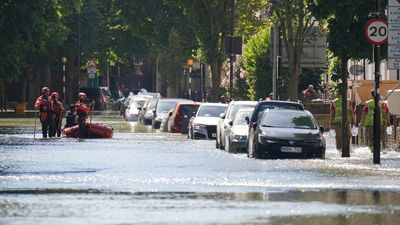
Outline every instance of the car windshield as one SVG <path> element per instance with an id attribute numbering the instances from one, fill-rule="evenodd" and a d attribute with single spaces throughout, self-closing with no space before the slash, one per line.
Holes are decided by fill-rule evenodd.
<path id="1" fill-rule="evenodd" d="M 309 115 L 299 114 L 295 113 L 279 112 L 280 113 L 275 112 L 273 113 L 268 113 L 264 117 L 261 123 L 262 126 L 267 127 L 291 128 L 302 129 L 317 129 L 317 127 L 315 123 Z"/>
<path id="2" fill-rule="evenodd" d="M 236 115 L 239 110 L 239 109 L 246 108 L 254 108 L 254 105 L 232 105 L 226 117 L 228 119 L 234 120 L 232 119 L 234 119 Z"/>
<path id="3" fill-rule="evenodd" d="M 197 110 L 199 106 L 200 105 L 182 105 L 179 109 L 178 115 L 179 114 L 180 115 L 191 115 L 193 111 L 197 111 Z"/>
<path id="4" fill-rule="evenodd" d="M 153 99 L 149 100 L 149 102 L 147 108 L 151 110 L 154 110 L 156 106 L 157 102 L 158 99 Z"/>
<path id="5" fill-rule="evenodd" d="M 239 111 L 236 116 L 233 122 L 234 125 L 247 125 L 246 117 L 250 117 L 252 113 L 252 111 L 251 110 L 247 110 L 245 111 Z"/>
<path id="6" fill-rule="evenodd" d="M 133 100 L 133 102 L 138 106 L 136 107 L 141 107 L 142 108 L 146 100 Z"/>
<path id="7" fill-rule="evenodd" d="M 226 107 L 226 106 L 208 105 L 207 105 L 200 107 L 200 108 L 197 116 L 208 117 L 219 117 L 219 115 L 225 111 Z"/>
<path id="8" fill-rule="evenodd" d="M 167 112 L 174 108 L 177 103 L 177 101 L 159 101 L 159 103 L 157 109 L 157 113 L 160 113 Z"/>

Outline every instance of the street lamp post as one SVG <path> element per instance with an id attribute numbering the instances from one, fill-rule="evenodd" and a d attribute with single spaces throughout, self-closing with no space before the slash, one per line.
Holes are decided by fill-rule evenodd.
<path id="1" fill-rule="evenodd" d="M 192 99 L 192 95 L 191 94 L 192 90 L 191 83 L 191 79 L 192 67 L 194 62 L 193 59 L 189 58 L 187 61 L 187 65 L 189 66 L 189 71 L 188 75 L 189 79 L 188 77 L 189 85 L 188 83 L 189 87 L 189 99 Z"/>
<path id="2" fill-rule="evenodd" d="M 67 59 L 66 57 L 62 57 L 61 59 L 63 72 L 63 99 L 65 103 L 66 94 L 65 92 L 66 74 L 66 67 Z"/>

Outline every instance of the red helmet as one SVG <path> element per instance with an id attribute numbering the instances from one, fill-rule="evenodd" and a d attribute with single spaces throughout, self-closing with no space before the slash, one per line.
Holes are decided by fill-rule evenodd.
<path id="1" fill-rule="evenodd" d="M 44 94 L 48 95 L 50 91 L 51 90 L 47 87 L 43 87 L 41 90 L 41 93 Z"/>
<path id="2" fill-rule="evenodd" d="M 59 98 L 59 94 L 57 92 L 53 92 L 51 95 L 51 97 Z"/>
<path id="3" fill-rule="evenodd" d="M 81 92 L 78 94 L 78 98 L 81 99 L 82 98 L 86 98 L 87 97 L 85 93 Z"/>

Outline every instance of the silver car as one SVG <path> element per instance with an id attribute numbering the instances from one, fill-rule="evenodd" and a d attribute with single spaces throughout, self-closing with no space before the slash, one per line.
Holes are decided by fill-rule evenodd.
<path id="1" fill-rule="evenodd" d="M 241 108 L 236 115 L 236 116 L 233 121 L 229 122 L 229 124 L 225 132 L 225 150 L 230 153 L 245 152 L 247 147 L 248 125 L 246 119 L 246 117 L 250 117 L 251 116 L 254 109 L 252 108 Z"/>
<path id="2" fill-rule="evenodd" d="M 202 138 L 209 139 L 216 139 L 216 126 L 219 119 L 219 115 L 225 111 L 227 107 L 227 104 L 217 103 L 202 103 L 199 108 L 194 118 L 192 118 L 189 124 L 188 131 L 189 129 L 188 137 L 192 139 Z"/>
<path id="3" fill-rule="evenodd" d="M 226 136 L 225 132 L 230 123 L 235 117 L 240 108 L 249 108 L 253 109 L 258 102 L 256 101 L 231 101 L 229 104 L 227 109 L 225 113 L 221 115 L 221 119 L 218 122 L 217 127 L 216 148 L 219 148 L 223 150 L 225 149 L 225 144 Z"/>

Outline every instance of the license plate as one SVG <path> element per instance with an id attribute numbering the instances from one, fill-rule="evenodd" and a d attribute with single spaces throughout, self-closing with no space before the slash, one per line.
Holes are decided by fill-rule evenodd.
<path id="1" fill-rule="evenodd" d="M 300 147 L 296 147 L 282 146 L 281 149 L 282 152 L 293 153 L 300 153 L 302 152 L 302 148 Z"/>
<path id="2" fill-rule="evenodd" d="M 212 133 L 211 135 L 214 139 L 216 137 L 216 133 Z"/>

